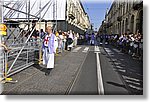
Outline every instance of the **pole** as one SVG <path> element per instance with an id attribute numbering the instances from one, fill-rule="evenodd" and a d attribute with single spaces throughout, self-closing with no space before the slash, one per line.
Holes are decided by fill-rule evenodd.
<path id="1" fill-rule="evenodd" d="M 28 32 L 30 29 L 30 0 L 28 0 Z M 26 65 L 28 62 L 28 57 L 29 59 L 28 54 L 28 48 L 27 50 L 27 56 Z M 31 43 L 32 43 L 32 42 L 31 41 Z"/>
<path id="2" fill-rule="evenodd" d="M 53 32 L 56 32 L 57 30 L 57 0 L 54 0 L 53 3 L 53 18 L 54 24 L 54 28 Z"/>
<path id="3" fill-rule="evenodd" d="M 3 0 L 2 1 L 0 0 L 0 25 L 3 21 L 3 14 L 2 16 L 3 9 L 2 4 L 3 6 Z M 2 55 L 3 59 L 2 57 L 3 61 L 2 64 L 0 61 L 0 68 L 1 68 L 4 68 L 4 55 L 2 51 L 1 53 L 0 51 L 0 55 L 2 53 L 3 57 Z M 2 88 L 2 84 L 0 84 L 0 93 L 2 93 L 3 89 Z M 1 42 L 2 38 L 1 34 L 0 33 L 0 44 L 3 43 Z M 5 73 L 4 72 L 4 69 L 1 70 L 1 69 L 0 70 L 3 72 L 0 72 L 0 73 Z M 2 78 L 3 77 L 4 77 L 4 74 L 3 75 L 2 77 L 1 75 L 0 78 L 0 82 Z M 1 45 L 0 48 L 1 50 Z"/>
<path id="4" fill-rule="evenodd" d="M 30 28 L 30 0 L 28 0 L 28 32 Z"/>
<path id="5" fill-rule="evenodd" d="M 41 21 L 39 23 L 39 64 L 43 63 L 42 62 L 42 47 L 40 46 L 42 46 L 40 42 L 41 42 L 42 39 L 40 37 L 42 33 L 40 32 L 41 28 Z M 40 4 L 39 9 L 41 10 L 41 0 L 40 0 Z M 41 12 L 40 13 L 40 17 L 39 17 L 41 20 Z"/>
<path id="6" fill-rule="evenodd" d="M 3 71 L 4 76 L 3 74 L 4 81 L 2 81 L 2 83 L 11 82 L 13 83 L 18 81 L 12 81 L 12 78 L 8 78 L 7 74 L 8 68 L 8 52 L 2 52 L 3 56 L 3 61 L 4 65 L 3 68 L 4 66 Z M 1 0 L 0 4 L 1 2 L 0 7 L 1 7 L 0 10 L 1 8 L 0 13 L 1 16 L 0 23 L 4 24 L 2 23 L 4 23 L 4 19 L 3 10 L 4 0 Z M 4 43 L 4 36 L 3 38 L 2 34 L 0 34 L 0 45 L 3 41 Z M 1 90 L 0 89 L 0 91 L 1 91 Z"/>
<path id="7" fill-rule="evenodd" d="M 24 44 L 18 53 L 18 54 L 13 62 L 10 67 L 8 71 L 7 72 L 8 75 L 9 73 L 13 67 L 18 58 L 25 47 L 25 46 L 28 42 L 33 33 L 34 29 L 35 31 L 35 25 L 32 30 Z M 38 21 L 38 22 L 42 20 L 48 10 L 52 3 L 48 5 L 48 7 L 45 12 L 42 16 Z"/>
<path id="8" fill-rule="evenodd" d="M 54 32 L 55 29 L 55 1 L 53 0 L 53 34 L 55 31 Z"/>
<path id="9" fill-rule="evenodd" d="M 56 32 L 57 30 L 57 0 L 56 1 L 56 7 L 55 5 L 56 9 Z"/>
<path id="10" fill-rule="evenodd" d="M 3 6 L 4 2 L 5 1 L 1 0 L 1 4 L 0 7 L 1 5 L 1 10 L 0 15 L 1 13 L 1 20 L 0 18 L 1 21 L 0 22 L 3 23 L 4 23 L 3 20 Z"/>
<path id="11" fill-rule="evenodd" d="M 4 1 L 2 0 L 1 0 L 0 5 L 0 24 L 1 24 L 5 23 L 3 21 L 3 5 Z M 2 34 L 0 34 L 0 44 L 2 44 L 2 40 L 3 40 Z M 4 73 L 3 71 L 5 77 L 5 67 L 6 63 L 5 65 L 5 60 L 3 61 L 4 67 L 3 65 L 4 71 L 3 69 Z M 0 53 L 3 53 L 3 60 L 4 58 L 4 54 L 5 53 L 1 52 Z M 1 66 L 1 62 L 0 64 Z M 0 45 L 0 47 L 1 47 L 1 46 Z"/>

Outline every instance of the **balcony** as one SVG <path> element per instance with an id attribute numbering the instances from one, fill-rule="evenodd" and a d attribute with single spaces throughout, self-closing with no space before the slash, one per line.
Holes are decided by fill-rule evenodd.
<path id="1" fill-rule="evenodd" d="M 114 24 L 110 23 L 107 23 L 106 26 L 106 28 L 108 28 L 112 26 Z"/>
<path id="2" fill-rule="evenodd" d="M 109 27 L 113 26 L 113 23 L 109 23 Z"/>
<path id="3" fill-rule="evenodd" d="M 71 13 L 67 16 L 71 19 L 74 20 L 75 18 L 75 16 Z"/>
<path id="4" fill-rule="evenodd" d="M 83 28 L 86 29 L 87 28 L 85 24 L 83 24 Z"/>
<path id="5" fill-rule="evenodd" d="M 133 8 L 134 10 L 138 10 L 139 8 L 143 8 L 143 1 L 141 1 L 133 4 Z"/>
<path id="6" fill-rule="evenodd" d="M 117 19 L 117 21 L 120 21 L 118 22 L 122 21 L 122 17 L 120 16 L 118 16 Z"/>

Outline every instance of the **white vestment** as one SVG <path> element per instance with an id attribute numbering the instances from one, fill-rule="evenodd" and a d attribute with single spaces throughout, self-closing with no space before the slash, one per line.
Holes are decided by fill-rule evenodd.
<path id="1" fill-rule="evenodd" d="M 48 49 L 49 48 L 44 48 L 43 51 L 43 65 L 46 65 L 48 61 L 48 51 L 47 53 Z"/>
<path id="2" fill-rule="evenodd" d="M 46 35 L 44 41 L 44 45 L 45 47 L 43 49 L 43 65 L 47 65 L 48 61 L 48 45 L 49 37 L 50 36 Z"/>
<path id="3" fill-rule="evenodd" d="M 72 38 L 70 39 L 74 40 L 73 35 L 74 34 L 70 33 L 68 38 Z M 73 43 L 71 44 L 70 44 L 67 46 L 72 48 L 73 47 Z"/>
<path id="4" fill-rule="evenodd" d="M 72 48 L 73 47 L 73 43 L 67 46 L 70 47 Z"/>
<path id="5" fill-rule="evenodd" d="M 54 68 L 54 58 L 56 51 L 56 50 L 58 46 L 58 40 L 56 36 L 55 35 L 54 42 L 54 53 L 51 53 L 53 54 L 48 53 L 48 59 L 47 68 Z"/>

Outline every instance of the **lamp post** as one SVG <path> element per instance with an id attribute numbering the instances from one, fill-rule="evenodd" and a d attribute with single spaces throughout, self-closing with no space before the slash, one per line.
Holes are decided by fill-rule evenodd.
<path id="1" fill-rule="evenodd" d="M 104 27 L 103 40 L 103 46 L 105 46 L 106 37 L 107 31 L 107 22 L 108 21 L 104 20 Z"/>

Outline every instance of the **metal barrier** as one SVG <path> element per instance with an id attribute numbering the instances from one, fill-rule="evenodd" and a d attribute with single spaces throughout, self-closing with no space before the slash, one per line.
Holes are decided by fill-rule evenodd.
<path id="1" fill-rule="evenodd" d="M 5 79 L 5 83 L 6 81 L 10 81 L 13 79 L 9 78 L 9 77 L 14 74 L 25 69 L 26 68 L 34 64 L 35 62 L 35 60 L 40 60 L 38 59 L 34 59 L 36 58 L 35 54 L 35 50 L 36 51 L 38 50 L 39 52 L 40 43 L 40 39 L 39 41 L 29 42 L 27 43 L 21 53 L 20 52 L 20 51 L 22 48 L 21 44 L 18 45 L 18 44 L 11 46 L 10 49 L 11 49 L 10 52 L 8 52 L 2 51 L 1 53 L 0 62 L 2 62 L 2 68 L 1 73 L 0 73 L 2 77 L 1 81 Z M 18 81 L 13 81 L 16 82 Z M 19 53 L 19 57 L 18 55 Z"/>
<path id="2" fill-rule="evenodd" d="M 14 1 L 10 7 L 6 4 L 9 3 L 11 4 L 12 1 L 8 1 L 1 4 L 2 8 L 9 9 L 4 11 L 6 11 L 4 18 L 7 21 L 13 21 L 13 19 L 11 19 L 11 16 L 18 12 L 26 15 L 25 21 L 27 22 L 22 22 L 26 25 L 21 29 L 19 31 L 19 33 L 15 33 L 15 29 L 12 29 L 8 28 L 8 32 L 10 30 L 5 39 L 3 40 L 5 43 L 11 50 L 10 52 L 1 51 L 0 54 L 2 55 L 0 58 L 0 62 L 3 64 L 0 64 L 2 68 L 0 73 L 2 77 L 0 80 L 1 81 L 5 79 L 5 82 L 7 82 L 8 77 L 30 66 L 34 64 L 35 58 L 35 52 L 38 51 L 39 55 L 38 54 L 39 58 L 35 59 L 38 60 L 39 64 L 41 64 L 42 54 L 41 46 L 42 42 L 40 39 L 41 38 L 34 40 L 32 37 L 33 34 L 36 29 L 36 27 L 34 23 L 30 27 L 30 22 L 36 20 L 36 22 L 40 24 L 43 19 L 44 21 L 44 16 L 45 16 L 49 9 L 52 5 L 53 4 L 57 5 L 57 1 L 56 4 L 55 4 L 53 0 L 49 0 L 46 4 L 41 7 L 41 0 L 40 1 L 40 8 L 36 13 L 35 11 L 35 15 L 30 14 L 32 9 L 31 7 L 30 9 L 30 0 L 27 1 L 25 0 L 20 1 Z M 16 5 L 19 7 L 26 5 L 26 12 L 22 11 L 21 11 L 20 7 L 19 9 L 15 7 Z M 56 13 L 55 17 L 56 16 L 57 18 L 57 10 L 56 8 L 56 12 L 54 9 L 53 13 Z M 55 30 L 57 30 L 57 20 L 55 19 L 56 21 Z M 19 23 L 16 24 L 20 24 L 21 23 L 19 19 L 20 18 L 16 18 Z M 39 25 L 40 30 L 41 29 L 41 25 Z M 25 28 L 28 27 L 28 28 L 26 31 Z M 42 10 L 44 12 L 41 14 Z M 2 9 L 3 12 L 2 15 L 4 12 Z"/>

